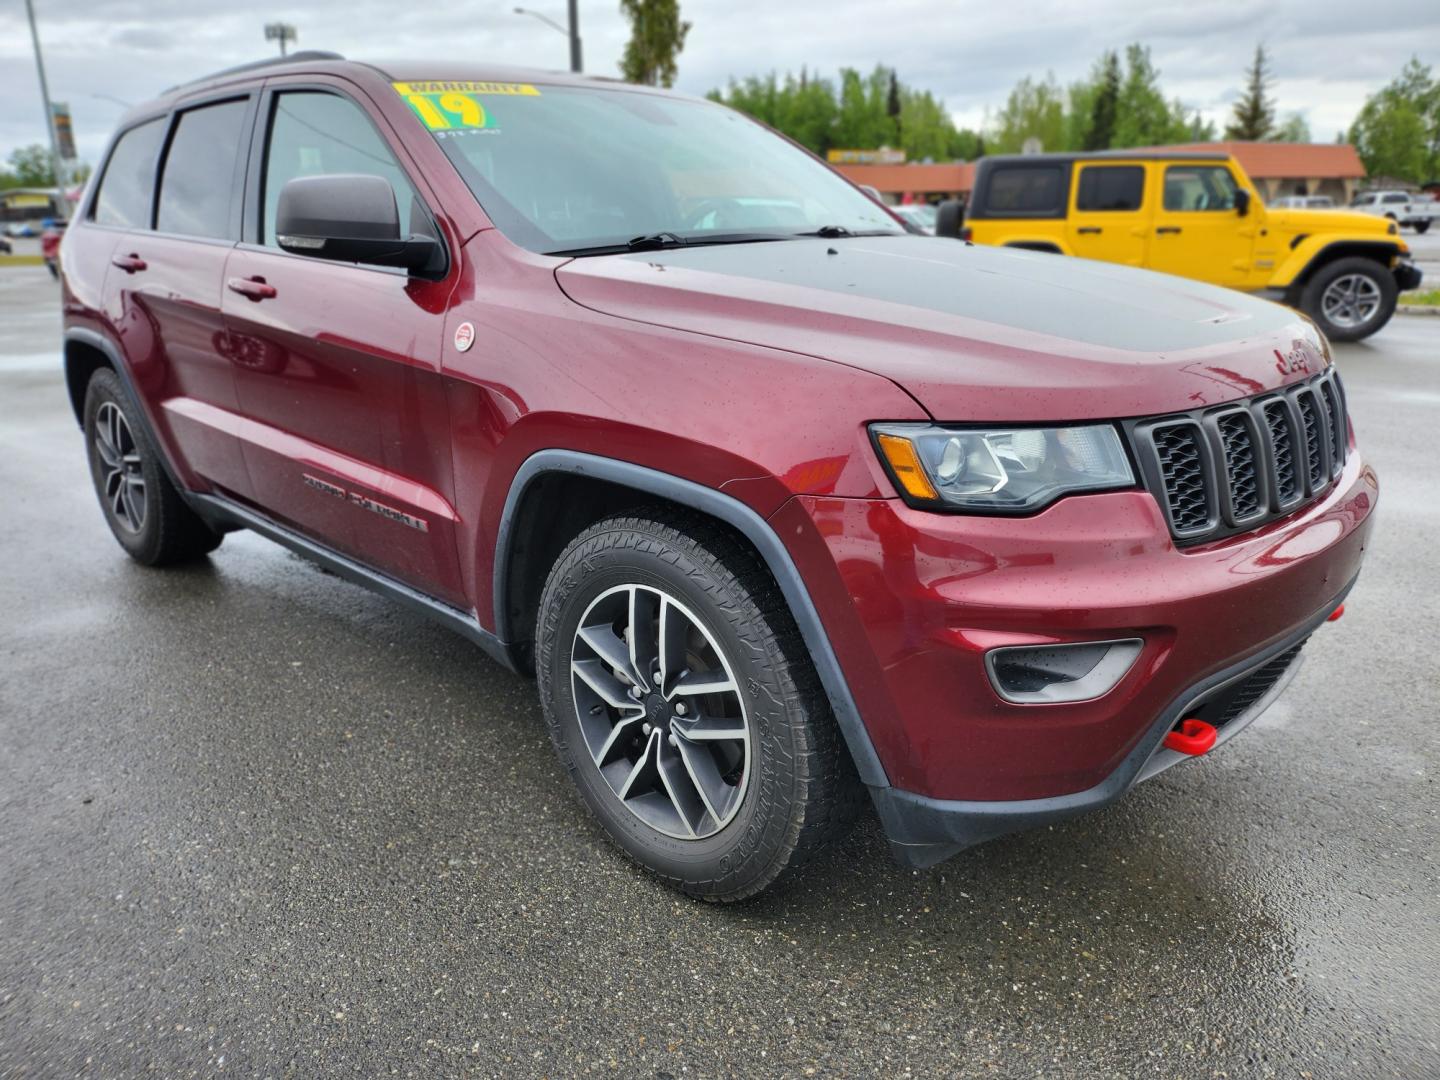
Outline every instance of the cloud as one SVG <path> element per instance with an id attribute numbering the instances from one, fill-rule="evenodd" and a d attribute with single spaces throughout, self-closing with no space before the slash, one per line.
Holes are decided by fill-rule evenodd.
<path id="1" fill-rule="evenodd" d="M 1275 93 L 1281 115 L 1303 110 L 1320 140 L 1349 125 L 1365 98 L 1395 75 L 1420 42 L 1431 46 L 1421 60 L 1440 63 L 1440 7 L 1431 0 L 1391 0 L 1382 28 L 1340 0 L 1227 0 L 1159 6 L 1130 0 L 1023 0 L 1001 5 L 957 4 L 943 0 L 682 0 L 683 15 L 694 24 L 680 64 L 679 89 L 698 95 L 744 75 L 808 69 L 832 77 L 842 65 L 868 69 L 878 62 L 895 66 L 907 82 L 936 92 L 961 123 L 978 126 L 1021 76 L 1052 72 L 1063 85 L 1084 75 L 1100 52 L 1138 40 L 1150 46 L 1165 90 L 1223 125 L 1257 41 L 1264 41 L 1274 59 Z M 210 71 L 273 54 L 262 33 L 265 22 L 283 20 L 299 27 L 299 47 L 332 49 L 353 57 L 380 60 L 417 56 L 554 69 L 567 65 L 567 41 L 539 21 L 513 14 L 514 0 L 489 0 L 458 5 L 397 4 L 390 0 L 267 0 L 241 10 L 216 0 L 36 0 L 52 95 L 70 103 L 82 156 L 94 161 L 123 110 L 106 96 L 135 102 Z M 0 153 L 44 139 L 43 119 L 22 5 L 0 8 Z M 580 0 L 587 71 L 614 75 L 629 30 L 614 0 Z M 563 21 L 560 0 L 536 0 L 531 6 Z"/>

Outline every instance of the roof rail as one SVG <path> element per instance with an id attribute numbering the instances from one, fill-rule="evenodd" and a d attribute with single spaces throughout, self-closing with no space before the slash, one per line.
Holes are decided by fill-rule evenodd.
<path id="1" fill-rule="evenodd" d="M 254 70 L 286 64 L 322 61 L 345 60 L 344 56 L 336 52 L 321 50 L 303 50 L 286 56 L 272 57 L 227 68 L 196 78 L 166 89 L 163 93 L 168 94 L 185 87 Z"/>

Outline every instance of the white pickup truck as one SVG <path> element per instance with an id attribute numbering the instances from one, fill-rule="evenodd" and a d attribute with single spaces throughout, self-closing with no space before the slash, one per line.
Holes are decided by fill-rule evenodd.
<path id="1" fill-rule="evenodd" d="M 1403 226 L 1413 227 L 1418 234 L 1426 232 L 1434 220 L 1440 217 L 1440 203 L 1432 196 L 1414 194 L 1399 190 L 1378 190 L 1359 193 L 1350 204 L 1350 209 L 1377 216 L 1387 217 Z"/>

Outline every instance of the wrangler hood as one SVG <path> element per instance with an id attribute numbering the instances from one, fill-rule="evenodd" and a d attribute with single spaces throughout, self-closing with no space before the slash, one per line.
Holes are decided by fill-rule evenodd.
<path id="1" fill-rule="evenodd" d="M 1325 366 L 1328 349 L 1312 324 L 1290 309 L 1222 288 L 1111 264 L 909 235 L 892 237 L 788 240 L 573 259 L 556 269 L 557 282 L 575 302 L 617 317 L 780 349 L 862 369 L 894 380 L 937 419 L 948 421 L 1074 420 L 1152 415 L 1229 401 L 1291 382 Z"/>

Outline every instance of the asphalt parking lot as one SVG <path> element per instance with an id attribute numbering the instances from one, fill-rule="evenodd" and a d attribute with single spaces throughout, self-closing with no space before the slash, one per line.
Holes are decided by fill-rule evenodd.
<path id="1" fill-rule="evenodd" d="M 34 267 L 0 271 L 0 612 L 0 1076 L 358 1075 L 1424 1077 L 1440 1071 L 1440 843 L 1437 831 L 1440 507 L 1433 438 L 1440 427 L 1440 318 L 1398 318 L 1370 343 L 1338 349 L 1360 438 L 1383 479 L 1378 536 L 1344 619 L 1318 634 L 1288 695 L 1230 747 L 1149 783 L 1112 808 L 1064 825 L 997 841 L 921 874 L 894 865 L 872 820 L 787 889 L 728 910 L 688 902 L 649 881 L 607 845 L 572 796 L 541 727 L 532 689 L 458 638 L 251 535 L 232 535 L 204 566 L 149 572 L 124 558 L 100 519 L 58 370 L 58 290 Z"/>

